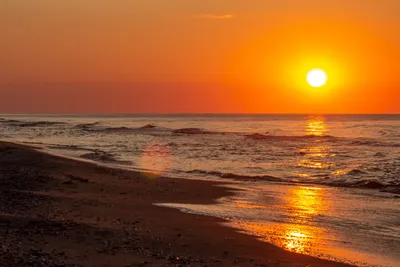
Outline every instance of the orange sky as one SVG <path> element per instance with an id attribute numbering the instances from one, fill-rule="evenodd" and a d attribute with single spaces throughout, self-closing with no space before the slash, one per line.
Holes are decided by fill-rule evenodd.
<path id="1" fill-rule="evenodd" d="M 245 0 L 143 0 L 123 1 L 95 0 L 0 0 L 0 113 L 252 113 L 400 113 L 400 1 L 396 0 Z M 308 70 L 322 67 L 328 74 L 328 84 L 318 90 L 308 86 L 305 79 Z"/>

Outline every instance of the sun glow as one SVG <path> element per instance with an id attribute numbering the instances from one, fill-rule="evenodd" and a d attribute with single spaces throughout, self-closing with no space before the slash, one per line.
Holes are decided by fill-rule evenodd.
<path id="1" fill-rule="evenodd" d="M 327 77 L 326 72 L 320 69 L 314 69 L 310 71 L 309 71 L 307 75 L 307 81 L 309 84 L 310 85 L 314 87 L 320 87 L 326 84 L 327 80 Z"/>

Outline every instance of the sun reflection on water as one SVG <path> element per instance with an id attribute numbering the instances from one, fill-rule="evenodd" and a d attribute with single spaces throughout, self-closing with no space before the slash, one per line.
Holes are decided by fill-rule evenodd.
<path id="1" fill-rule="evenodd" d="M 291 186 L 282 188 L 283 203 L 278 205 L 277 209 L 284 211 L 284 216 L 281 218 L 279 223 L 253 222 L 240 222 L 238 227 L 252 233 L 257 236 L 266 241 L 281 247 L 287 250 L 299 253 L 315 255 L 320 255 L 325 252 L 327 233 L 320 227 L 318 227 L 318 220 L 321 215 L 327 213 L 331 206 L 325 195 L 325 189 L 321 187 L 305 186 Z M 332 147 L 325 141 L 324 137 L 329 132 L 323 116 L 314 116 L 308 118 L 305 128 L 305 135 L 314 137 L 316 138 L 305 139 L 305 144 L 297 149 L 300 156 L 297 162 L 297 166 L 302 170 L 296 175 L 300 178 L 305 179 L 311 179 L 316 175 L 320 175 L 322 171 L 331 168 L 335 165 L 331 159 L 336 156 L 332 151 Z"/>
<path id="2" fill-rule="evenodd" d="M 289 250 L 301 253 L 309 253 L 313 249 L 320 249 L 315 245 L 321 243 L 320 239 L 324 237 L 321 229 L 315 228 L 313 226 L 313 218 L 321 214 L 330 207 L 329 206 L 323 195 L 324 190 L 317 187 L 295 187 L 290 189 L 285 199 L 286 201 L 286 211 L 293 213 L 290 220 L 291 224 L 283 225 L 285 236 L 281 240 L 284 247 Z"/>
<path id="3" fill-rule="evenodd" d="M 303 156 L 298 160 L 297 165 L 299 167 L 312 170 L 325 169 L 335 166 L 333 162 L 329 160 L 330 157 L 334 157 L 335 155 L 332 151 L 332 147 L 326 144 L 321 144 L 323 135 L 324 137 L 328 131 L 328 129 L 324 117 L 320 116 L 311 116 L 307 121 L 305 129 L 305 135 L 310 136 L 321 137 L 321 138 L 313 139 L 303 147 L 298 148 L 298 153 Z M 297 177 L 310 177 L 310 173 L 299 172 L 301 173 L 297 173 Z"/>
<path id="4" fill-rule="evenodd" d="M 309 253 L 312 246 L 312 236 L 308 235 L 309 231 L 305 229 L 300 229 L 298 226 L 297 229 L 292 230 L 291 231 L 289 227 L 285 233 L 285 238 L 281 240 L 283 241 L 282 244 L 284 248 L 290 251 L 296 252 L 299 253 Z M 300 230 L 301 232 L 298 231 Z"/>
<path id="5" fill-rule="evenodd" d="M 328 131 L 327 127 L 325 123 L 325 118 L 322 116 L 312 116 L 308 119 L 306 127 L 306 135 L 323 136 Z"/>
<path id="6" fill-rule="evenodd" d="M 294 222 L 299 222 L 299 217 L 307 220 L 312 218 L 310 217 L 321 213 L 328 208 L 328 206 L 322 195 L 324 189 L 317 187 L 308 187 L 302 186 L 298 187 L 290 188 L 288 193 L 286 197 L 285 197 L 287 209 L 293 212 L 298 216 L 295 217 L 296 221 Z"/>
<path id="7" fill-rule="evenodd" d="M 259 237 L 263 240 L 274 244 L 287 250 L 299 253 L 315 255 L 321 255 L 324 251 L 326 239 L 326 234 L 322 228 L 316 226 L 314 218 L 324 213 L 330 206 L 324 195 L 324 188 L 300 186 L 298 187 L 289 187 L 285 195 L 282 210 L 286 210 L 285 220 L 280 223 L 268 223 L 240 222 L 232 223 L 236 226 Z"/>

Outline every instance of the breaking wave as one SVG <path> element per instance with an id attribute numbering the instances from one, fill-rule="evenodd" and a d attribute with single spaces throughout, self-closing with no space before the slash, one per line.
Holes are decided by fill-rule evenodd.
<path id="1" fill-rule="evenodd" d="M 396 194 L 400 194 L 400 183 L 393 182 L 385 183 L 372 179 L 363 179 L 356 181 L 347 181 L 342 179 L 340 180 L 332 181 L 328 178 L 324 176 L 319 180 L 312 179 L 308 180 L 306 179 L 302 180 L 294 179 L 293 180 L 287 179 L 283 179 L 276 177 L 268 175 L 246 175 L 231 173 L 226 173 L 215 171 L 209 171 L 199 170 L 194 170 L 184 172 L 190 174 L 195 174 L 205 176 L 212 176 L 229 179 L 244 181 L 263 181 L 283 183 L 308 184 L 329 186 L 336 187 L 356 188 L 365 189 L 377 189 L 383 192 L 387 192 Z M 354 176 L 352 175 L 365 174 L 361 170 L 356 169 L 346 173 L 349 175 Z"/>
<path id="2" fill-rule="evenodd" d="M 75 126 L 74 127 L 74 128 L 83 129 L 88 129 L 94 126 L 96 126 L 101 122 L 95 122 L 93 123 L 79 124 Z"/>
<path id="3" fill-rule="evenodd" d="M 334 181 L 326 184 L 326 185 L 338 187 L 356 188 L 369 189 L 376 189 L 382 192 L 386 192 L 396 194 L 400 194 L 400 183 L 392 182 L 386 183 L 373 179 L 361 179 L 361 180 L 349 182 L 343 181 Z"/>
<path id="4" fill-rule="evenodd" d="M 176 134 L 194 135 L 205 134 L 224 134 L 223 132 L 219 133 L 198 128 L 188 128 L 174 129 L 163 127 L 158 126 L 153 124 L 147 124 L 143 126 L 139 127 L 110 127 L 104 128 L 96 127 L 99 123 L 93 123 L 91 124 L 81 124 L 74 127 L 74 128 L 78 128 L 87 131 L 91 131 L 107 133 L 153 133 L 162 132 Z"/>
<path id="5" fill-rule="evenodd" d="M 36 122 L 30 122 L 22 123 L 17 126 L 22 127 L 38 127 L 45 126 L 60 125 L 64 125 L 68 123 L 63 122 L 45 121 L 38 121 Z"/>
<path id="6" fill-rule="evenodd" d="M 193 170 L 185 172 L 191 174 L 196 174 L 207 175 L 216 176 L 220 178 L 232 179 L 239 180 L 249 180 L 268 181 L 272 181 L 277 182 L 284 181 L 281 179 L 273 176 L 267 175 L 253 175 L 255 176 L 248 175 L 244 175 L 232 173 L 226 173 L 215 171 L 214 171 Z"/>
<path id="7" fill-rule="evenodd" d="M 107 133 L 143 133 L 164 132 L 171 132 L 172 130 L 168 128 L 162 127 L 157 126 L 152 124 L 147 124 L 143 126 L 139 127 L 109 127 L 105 128 L 97 127 L 99 125 L 99 122 L 94 123 L 86 124 L 81 124 L 74 127 L 87 131 L 89 131 Z"/>
<path id="8" fill-rule="evenodd" d="M 351 140 L 349 144 L 355 146 L 365 146 L 382 147 L 400 147 L 400 144 L 398 143 L 388 142 L 384 142 L 376 140 L 376 139 L 359 138 L 355 140 Z"/>
<path id="9" fill-rule="evenodd" d="M 131 161 L 119 160 L 118 160 L 115 155 L 104 151 L 98 150 L 96 150 L 96 151 L 80 155 L 80 158 L 87 159 L 104 163 L 112 163 L 116 164 L 129 165 L 133 163 Z"/>
<path id="10" fill-rule="evenodd" d="M 336 137 L 328 135 L 323 135 L 321 136 L 317 135 L 313 135 L 293 136 L 286 136 L 268 135 L 256 133 L 254 134 L 245 135 L 246 138 L 256 140 L 278 141 L 299 141 L 304 140 L 323 139 L 335 139 Z"/>
<path id="11" fill-rule="evenodd" d="M 6 119 L 2 118 L 0 121 L 0 123 L 18 123 L 22 121 L 11 119 Z"/>
<path id="12" fill-rule="evenodd" d="M 152 124 L 148 124 L 146 125 L 138 128 L 141 129 L 152 129 L 158 127 Z"/>
<path id="13" fill-rule="evenodd" d="M 179 134 L 189 134 L 187 135 L 194 134 L 219 134 L 218 132 L 214 132 L 205 130 L 204 129 L 196 128 L 184 128 L 180 129 L 177 129 L 172 131 L 172 133 Z"/>
<path id="14" fill-rule="evenodd" d="M 29 121 L 11 120 L 13 119 L 9 120 L 2 119 L 1 121 L 0 119 L 0 123 L 5 123 L 12 126 L 19 127 L 41 127 L 57 125 L 65 125 L 69 123 L 57 121 Z"/>

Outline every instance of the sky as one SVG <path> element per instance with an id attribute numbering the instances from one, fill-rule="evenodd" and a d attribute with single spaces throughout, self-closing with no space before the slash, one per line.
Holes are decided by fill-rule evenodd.
<path id="1" fill-rule="evenodd" d="M 0 113 L 400 113 L 400 0 L 211 0 L 35 0 L 0 0 Z M 315 68 L 321 68 L 327 73 L 328 83 L 320 88 L 313 88 L 306 83 L 307 72 Z"/>

